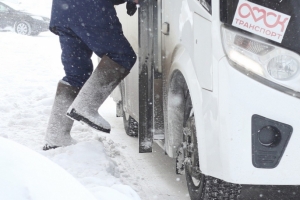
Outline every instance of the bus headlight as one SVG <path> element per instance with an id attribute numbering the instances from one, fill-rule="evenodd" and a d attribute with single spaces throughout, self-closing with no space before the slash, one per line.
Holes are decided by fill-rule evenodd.
<path id="1" fill-rule="evenodd" d="M 270 60 L 267 67 L 268 73 L 274 78 L 280 80 L 286 80 L 291 78 L 297 73 L 299 66 L 299 64 L 297 60 L 292 57 L 283 55 L 282 56 L 278 56 Z"/>
<path id="2" fill-rule="evenodd" d="M 228 28 L 223 25 L 222 28 L 222 37 L 223 47 L 232 66 L 241 72 L 246 74 L 250 77 L 266 85 L 296 97 L 300 98 L 300 56 L 292 51 L 283 48 L 269 43 L 258 36 L 245 34 L 235 29 Z"/>

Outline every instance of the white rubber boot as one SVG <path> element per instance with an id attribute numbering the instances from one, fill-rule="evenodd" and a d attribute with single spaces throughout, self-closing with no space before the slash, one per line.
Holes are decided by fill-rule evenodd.
<path id="1" fill-rule="evenodd" d="M 103 132 L 110 133 L 111 126 L 98 112 L 99 108 L 115 88 L 130 72 L 106 56 L 103 56 L 99 64 L 91 76 L 87 81 L 70 107 L 67 112 L 67 116 L 74 120 L 81 121 L 95 129 Z"/>
<path id="2" fill-rule="evenodd" d="M 75 143 L 75 140 L 71 139 L 70 132 L 74 121 L 66 116 L 67 110 L 74 100 L 79 93 L 79 89 L 70 85 L 66 82 L 61 80 L 58 84 L 55 98 L 50 117 L 45 137 L 45 145 L 42 150 L 47 150 L 63 146 L 67 146 Z"/>

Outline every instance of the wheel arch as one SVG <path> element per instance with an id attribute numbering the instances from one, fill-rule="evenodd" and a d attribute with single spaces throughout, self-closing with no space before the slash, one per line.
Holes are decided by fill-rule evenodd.
<path id="1" fill-rule="evenodd" d="M 184 46 L 178 46 L 174 49 L 176 50 L 173 54 L 171 67 L 169 73 L 167 85 L 167 96 L 165 112 L 166 114 L 165 139 L 165 147 L 167 154 L 171 157 L 175 158 L 177 154 L 177 149 L 179 148 L 182 141 L 182 129 L 185 118 L 184 114 L 185 105 L 185 101 L 180 101 L 186 97 L 187 90 L 191 99 L 194 111 L 196 110 L 198 112 L 194 112 L 195 120 L 201 123 L 201 113 L 202 97 L 201 88 L 195 72 L 194 66 L 192 60 L 192 58 L 187 50 Z M 199 131 L 201 125 L 197 127 L 197 123 L 196 122 L 197 137 L 199 137 Z"/>

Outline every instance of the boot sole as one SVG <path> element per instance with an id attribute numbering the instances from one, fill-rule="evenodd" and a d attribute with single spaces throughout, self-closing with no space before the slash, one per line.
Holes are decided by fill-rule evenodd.
<path id="1" fill-rule="evenodd" d="M 105 132 L 106 133 L 110 133 L 110 129 L 106 129 L 92 122 L 86 118 L 76 112 L 77 111 L 73 108 L 70 113 L 67 113 L 67 116 L 72 119 L 77 121 L 81 121 L 88 125 L 89 126 L 99 131 Z"/>
<path id="2" fill-rule="evenodd" d="M 60 146 L 49 146 L 46 144 L 43 148 L 44 151 L 48 151 L 49 150 L 58 148 Z"/>

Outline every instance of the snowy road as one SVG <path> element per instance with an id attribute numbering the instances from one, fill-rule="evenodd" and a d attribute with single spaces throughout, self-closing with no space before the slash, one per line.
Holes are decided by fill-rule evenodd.
<path id="1" fill-rule="evenodd" d="M 115 159 L 120 167 L 120 170 L 125 173 L 121 173 L 121 180 L 135 189 L 140 195 L 143 200 L 149 200 L 153 199 L 164 200 L 188 200 L 189 198 L 185 180 L 185 176 L 177 176 L 175 173 L 175 159 L 169 158 L 159 146 L 155 144 L 154 146 L 153 153 L 147 154 L 138 154 L 138 139 L 127 136 L 123 128 L 123 120 L 120 118 L 116 118 L 114 112 L 106 112 L 105 106 L 115 109 L 115 104 L 112 100 L 108 100 L 102 108 L 100 108 L 100 112 L 113 124 L 111 135 L 101 135 L 104 139 L 104 144 L 108 144 L 110 140 L 115 143 L 123 149 L 120 156 L 116 157 Z"/>
<path id="2" fill-rule="evenodd" d="M 154 154 L 138 154 L 137 138 L 130 138 L 124 133 L 122 118 L 115 118 L 115 106 L 112 100 L 108 99 L 100 110 L 112 125 L 112 131 L 110 135 L 96 132 L 76 122 L 72 130 L 72 136 L 79 142 L 75 145 L 44 152 L 41 149 L 43 145 L 43 139 L 52 104 L 57 82 L 63 75 L 63 68 L 60 62 L 60 49 L 57 37 L 48 32 L 44 33 L 37 37 L 20 36 L 13 33 L 0 32 L 0 113 L 1 117 L 0 126 L 0 136 L 17 142 L 26 146 L 47 157 L 62 167 L 78 180 L 98 199 L 105 199 L 109 192 L 111 199 L 148 200 L 152 199 L 165 200 L 180 200 L 189 199 L 183 176 L 175 175 L 175 160 L 168 158 L 158 146 L 154 146 Z"/>

